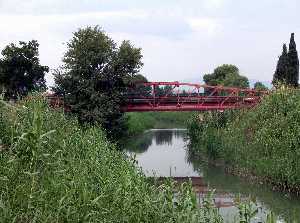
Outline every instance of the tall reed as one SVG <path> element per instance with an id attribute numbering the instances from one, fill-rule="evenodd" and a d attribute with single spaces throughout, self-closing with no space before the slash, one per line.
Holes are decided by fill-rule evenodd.
<path id="1" fill-rule="evenodd" d="M 169 183 L 158 185 L 152 184 L 136 167 L 135 162 L 126 158 L 125 154 L 116 150 L 114 145 L 107 141 L 104 133 L 99 127 L 93 126 L 80 127 L 75 119 L 71 117 L 67 118 L 63 113 L 51 110 L 46 104 L 42 97 L 36 96 L 32 99 L 25 100 L 13 106 L 1 102 L 0 113 L 0 124 L 1 130 L 0 139 L 7 149 L 0 152 L 0 222 L 131 222 L 216 222 L 220 217 L 217 211 L 206 221 L 204 217 L 206 210 L 198 206 L 191 185 L 185 184 L 181 186 L 176 196 L 174 196 L 174 183 Z"/>

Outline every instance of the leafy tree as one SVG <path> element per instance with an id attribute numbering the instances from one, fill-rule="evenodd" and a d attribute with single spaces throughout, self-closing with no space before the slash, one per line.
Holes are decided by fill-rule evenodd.
<path id="1" fill-rule="evenodd" d="M 297 87 L 298 86 L 299 76 L 299 62 L 298 55 L 294 38 L 294 33 L 292 33 L 291 36 L 289 46 L 288 58 L 289 66 L 288 71 L 287 82 L 289 85 Z"/>
<path id="2" fill-rule="evenodd" d="M 75 32 L 73 37 L 67 45 L 68 49 L 63 58 L 64 66 L 54 73 L 56 86 L 53 89 L 57 94 L 64 95 L 66 104 L 70 106 L 72 112 L 78 115 L 79 121 L 83 123 L 101 124 L 106 130 L 108 135 L 111 139 L 116 138 L 125 130 L 125 122 L 121 107 L 125 100 L 124 96 L 127 90 L 128 84 L 128 80 L 135 77 L 142 65 L 141 58 L 141 49 L 133 47 L 129 41 L 123 41 L 119 47 L 103 30 L 97 27 L 86 27 Z"/>
<path id="3" fill-rule="evenodd" d="M 261 82 L 256 82 L 254 85 L 254 89 L 264 91 L 268 90 L 268 88 Z"/>
<path id="4" fill-rule="evenodd" d="M 280 57 L 279 58 L 275 72 L 273 78 L 273 82 L 272 80 L 273 85 L 276 85 L 278 83 L 285 83 L 287 80 L 289 64 L 288 54 L 286 44 L 284 44 L 283 47 L 282 53 Z"/>
<path id="5" fill-rule="evenodd" d="M 212 74 L 207 74 L 203 76 L 203 79 L 206 84 L 214 86 L 219 85 L 234 87 L 238 87 L 245 88 L 249 87 L 249 83 L 248 78 L 239 74 L 239 69 L 234 65 L 229 64 L 225 64 L 216 68 Z"/>
<path id="6" fill-rule="evenodd" d="M 234 73 L 229 73 L 223 81 L 223 85 L 226 86 L 234 87 L 247 88 L 249 87 L 249 82 L 247 77 L 239 75 Z"/>
<path id="7" fill-rule="evenodd" d="M 37 91 L 46 89 L 45 77 L 45 73 L 49 71 L 49 67 L 40 65 L 39 56 L 39 44 L 35 39 L 26 43 L 26 42 L 19 41 L 19 45 L 11 44 L 5 47 L 2 51 L 2 57 L 0 60 L 0 92 L 4 92 L 4 97 L 7 99 L 17 99 L 17 97 L 21 97 L 27 95 L 31 91 Z"/>
<path id="8" fill-rule="evenodd" d="M 174 94 L 173 89 L 173 87 L 168 85 L 164 85 L 166 86 L 159 86 L 155 87 L 155 92 L 156 96 L 161 97 L 168 96 L 166 95 L 170 96 Z"/>
<path id="9" fill-rule="evenodd" d="M 126 81 L 130 87 L 129 87 L 127 92 L 128 92 L 129 96 L 130 94 L 132 95 L 136 94 L 140 96 L 148 97 L 151 95 L 152 91 L 152 90 L 151 86 L 145 86 L 140 84 L 148 82 L 147 78 L 140 74 L 138 74 L 134 76 L 129 78 L 129 80 L 126 80 Z"/>

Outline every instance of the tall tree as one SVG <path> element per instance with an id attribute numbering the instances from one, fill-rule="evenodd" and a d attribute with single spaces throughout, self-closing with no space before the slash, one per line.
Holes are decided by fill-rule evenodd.
<path id="1" fill-rule="evenodd" d="M 288 84 L 289 84 L 296 87 L 298 86 L 299 76 L 299 62 L 298 55 L 294 38 L 294 33 L 292 33 L 290 39 L 288 56 L 288 60 L 289 64 L 287 80 Z"/>
<path id="2" fill-rule="evenodd" d="M 287 83 L 288 81 L 287 76 L 288 78 L 289 61 L 287 49 L 286 44 L 284 44 L 283 47 L 282 53 L 278 60 L 275 72 L 273 78 L 273 82 L 272 80 L 273 85 L 275 85 L 279 83 Z"/>
<path id="3" fill-rule="evenodd" d="M 245 88 L 249 87 L 249 82 L 247 77 L 243 76 L 240 75 L 239 70 L 235 65 L 228 64 L 224 64 L 216 68 L 212 74 L 207 74 L 203 76 L 203 81 L 208 85 L 216 86 L 214 85 L 221 85 L 233 87 L 238 87 Z"/>
<path id="4" fill-rule="evenodd" d="M 2 57 L 0 60 L 0 92 L 4 92 L 4 97 L 7 99 L 14 99 L 27 95 L 30 91 L 39 90 L 46 90 L 45 75 L 49 70 L 49 67 L 40 65 L 39 56 L 39 45 L 36 39 L 28 42 L 24 42 L 20 41 L 19 45 L 11 44 L 5 47 L 2 51 Z"/>
<path id="5" fill-rule="evenodd" d="M 283 51 L 280 57 L 279 58 L 273 78 L 272 84 L 276 85 L 278 83 L 284 83 L 288 85 L 296 87 L 298 86 L 299 78 L 299 62 L 298 55 L 294 38 L 294 33 L 292 33 L 290 38 L 289 49 L 287 52 L 287 48 L 285 44 L 283 46 Z"/>
<path id="6" fill-rule="evenodd" d="M 65 95 L 65 101 L 70 107 L 72 112 L 77 114 L 81 123 L 89 123 L 100 124 L 106 129 L 107 133 L 110 138 L 117 138 L 124 130 L 125 126 L 125 122 L 121 107 L 124 101 L 124 95 L 127 89 L 128 80 L 137 74 L 142 65 L 141 58 L 141 49 L 133 47 L 129 41 L 123 41 L 119 47 L 102 29 L 97 26 L 79 29 L 67 45 L 68 47 L 67 51 L 63 58 L 64 66 L 54 73 L 56 86 L 52 89 L 58 94 Z"/>

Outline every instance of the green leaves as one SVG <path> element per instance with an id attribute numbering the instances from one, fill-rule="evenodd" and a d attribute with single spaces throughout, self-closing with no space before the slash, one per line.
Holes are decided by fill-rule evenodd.
<path id="1" fill-rule="evenodd" d="M 207 85 L 220 85 L 234 87 L 238 87 L 245 88 L 249 87 L 249 82 L 247 78 L 248 77 L 241 76 L 239 73 L 239 69 L 234 65 L 229 64 L 225 64 L 216 68 L 212 74 L 208 74 L 204 75 L 203 79 Z"/>
<path id="2" fill-rule="evenodd" d="M 284 83 L 290 86 L 297 87 L 299 83 L 299 62 L 298 55 L 294 38 L 294 33 L 292 33 L 291 36 L 289 46 L 289 50 L 287 50 L 287 47 L 285 43 L 283 46 L 283 50 L 281 55 L 278 60 L 272 83 L 277 87 L 279 86 L 280 88 L 280 84 Z"/>
<path id="3" fill-rule="evenodd" d="M 149 222 L 204 222 L 205 211 L 212 213 L 209 217 L 210 222 L 221 222 L 216 220 L 220 218 L 217 211 L 199 209 L 191 184 L 185 184 L 179 187 L 178 193 L 174 194 L 177 189 L 173 181 L 158 186 L 151 183 L 136 166 L 132 160 L 125 159 L 126 155 L 118 151 L 116 147 L 106 139 L 102 129 L 95 127 L 81 127 L 76 120 L 71 117 L 66 117 L 59 112 L 52 110 L 45 106 L 44 101 L 39 99 L 28 100 L 13 113 L 2 112 L 4 108 L 0 107 L 1 116 L 0 121 L 4 123 L 3 128 L 13 128 L 14 139 L 7 152 L 0 152 L 0 219 L 4 222 L 29 222 L 33 221 L 40 222 Z M 14 152 L 10 151 L 14 146 Z"/>
<path id="4" fill-rule="evenodd" d="M 254 85 L 254 89 L 261 91 L 266 91 L 269 89 L 261 82 L 256 82 Z"/>
<path id="5" fill-rule="evenodd" d="M 19 46 L 12 43 L 4 48 L 2 52 L 2 56 L 3 56 L 0 60 L 0 94 L 3 91 L 5 99 L 16 99 L 19 97 L 26 96 L 29 92 L 34 91 L 40 91 L 46 89 L 46 85 L 44 77 L 49 70 L 47 66 L 40 65 L 39 60 L 39 54 L 38 50 L 39 46 L 38 42 L 35 39 L 26 43 L 26 42 L 19 41 Z M 4 92 L 2 88 L 4 88 Z"/>
<path id="6" fill-rule="evenodd" d="M 230 165 L 240 169 L 245 170 L 262 178 L 262 181 L 266 181 L 278 186 L 278 188 L 299 193 L 300 175 L 300 168 L 299 164 L 300 154 L 300 102 L 300 90 L 282 87 L 264 98 L 264 100 L 258 106 L 251 110 L 238 112 L 231 115 L 228 112 L 205 114 L 201 122 L 195 118 L 191 121 L 188 128 L 192 143 L 196 143 L 196 146 L 192 148 L 192 152 L 203 152 L 207 154 L 212 158 L 222 158 Z"/>
<path id="7" fill-rule="evenodd" d="M 128 85 L 138 72 L 142 65 L 141 59 L 142 57 L 140 48 L 136 48 L 128 41 L 123 41 L 119 47 L 104 31 L 97 26 L 93 27 L 88 27 L 78 30 L 68 44 L 68 49 L 63 59 L 64 65 L 61 69 L 54 73 L 56 86 L 52 89 L 58 94 L 64 96 L 64 101 L 79 118 L 80 123 L 84 123 L 100 125 L 105 129 L 110 139 L 117 139 L 124 131 L 126 127 L 124 118 L 120 108 L 124 101 L 124 94 L 127 90 Z"/>

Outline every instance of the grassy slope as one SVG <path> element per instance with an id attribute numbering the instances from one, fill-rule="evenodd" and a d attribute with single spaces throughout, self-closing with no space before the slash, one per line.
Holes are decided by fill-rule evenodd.
<path id="1" fill-rule="evenodd" d="M 139 134 L 148 129 L 155 128 L 163 128 L 161 129 L 170 128 L 186 128 L 186 123 L 189 118 L 195 113 L 191 112 L 140 112 L 136 112 L 134 113 L 127 113 L 126 115 L 128 118 L 128 131 L 129 135 L 134 135 Z"/>
<path id="2" fill-rule="evenodd" d="M 189 129 L 192 139 L 199 145 L 194 148 L 192 152 L 206 152 L 214 158 L 223 158 L 229 164 L 245 170 L 278 185 L 284 189 L 288 187 L 298 192 L 300 191 L 300 111 L 300 90 L 280 89 L 265 98 L 263 102 L 253 110 L 245 112 L 221 115 L 218 119 L 212 115 L 207 115 L 204 122 L 200 122 L 195 119 L 190 123 Z M 220 120 L 226 123 L 220 125 Z"/>
<path id="3" fill-rule="evenodd" d="M 196 199 L 189 185 L 182 186 L 175 203 L 173 197 L 173 188 L 172 183 L 165 184 L 158 187 L 150 183 L 140 171 L 136 169 L 134 162 L 125 158 L 125 154 L 117 151 L 114 146 L 107 141 L 101 129 L 93 127 L 83 130 L 73 118 L 67 119 L 63 113 L 51 111 L 42 100 L 24 102 L 23 106 L 12 107 L 0 101 L 0 143 L 5 146 L 6 150 L 0 152 L 0 222 L 132 222 L 221 222 L 215 209 L 210 206 L 205 208 L 199 209 L 196 204 Z"/>

